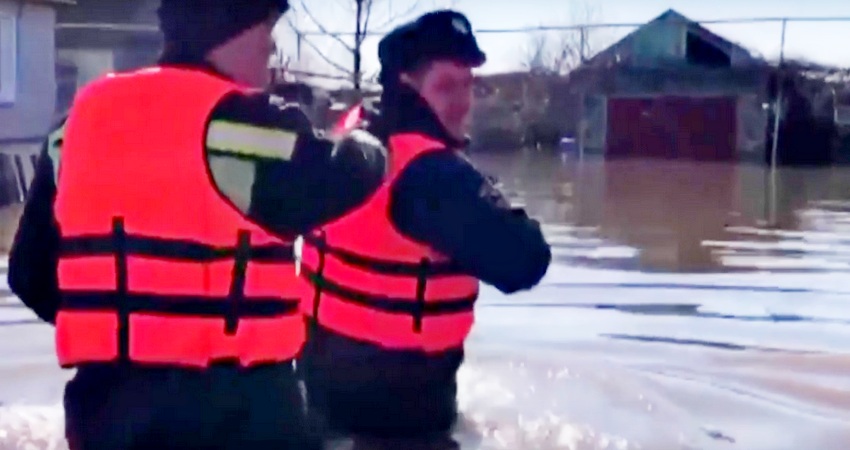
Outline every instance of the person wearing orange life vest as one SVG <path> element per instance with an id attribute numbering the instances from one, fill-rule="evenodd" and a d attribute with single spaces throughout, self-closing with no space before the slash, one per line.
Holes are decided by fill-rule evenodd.
<path id="1" fill-rule="evenodd" d="M 293 238 L 362 204 L 383 180 L 385 149 L 361 131 L 336 143 L 317 137 L 302 112 L 272 107 L 268 95 L 255 88 L 267 84 L 271 28 L 288 7 L 286 0 L 239 1 L 164 0 L 159 11 L 166 44 L 161 63 L 154 67 L 106 76 L 81 89 L 66 120 L 52 134 L 42 155 L 10 257 L 9 286 L 40 317 L 55 325 L 57 359 L 62 367 L 78 369 L 65 391 L 66 435 L 71 449 L 226 448 L 320 449 L 320 442 L 307 430 L 293 363 L 305 340 L 304 320 L 299 311 L 300 283 L 294 271 Z"/>
<path id="2" fill-rule="evenodd" d="M 310 409 L 318 412 L 332 429 L 380 438 L 433 435 L 442 440 L 457 418 L 456 373 L 463 360 L 465 341 L 473 325 L 479 279 L 507 293 L 532 288 L 544 276 L 552 256 L 538 224 L 519 209 L 512 209 L 500 192 L 461 153 L 467 143 L 465 134 L 472 94 L 472 69 L 486 62 L 465 15 L 446 10 L 429 13 L 392 31 L 378 44 L 383 88 L 380 113 L 365 117 L 370 131 L 384 141 L 390 151 L 388 181 L 359 209 L 305 237 L 300 270 L 313 288 L 302 303 L 310 325 L 308 342 L 298 363 L 306 383 Z"/>

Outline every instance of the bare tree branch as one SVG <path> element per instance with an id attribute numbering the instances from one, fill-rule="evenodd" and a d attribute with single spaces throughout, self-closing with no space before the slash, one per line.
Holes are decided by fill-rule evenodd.
<path id="1" fill-rule="evenodd" d="M 313 49 L 316 54 L 328 64 L 340 71 L 347 74 L 351 74 L 351 71 L 340 64 L 332 60 L 325 52 L 318 48 L 316 44 L 305 36 L 299 34 L 299 39 Z M 286 17 L 287 21 L 289 25 L 295 29 L 291 17 Z"/>
<path id="2" fill-rule="evenodd" d="M 522 66 L 532 72 L 537 73 L 564 75 L 581 64 L 581 38 L 574 32 L 565 33 L 556 38 L 549 34 L 542 32 L 531 34 L 521 61 Z"/>
<path id="3" fill-rule="evenodd" d="M 361 53 L 363 44 L 368 36 L 375 34 L 372 30 L 379 16 L 377 8 L 384 3 L 379 0 L 335 0 L 335 4 L 343 1 L 353 13 L 354 24 L 356 29 L 353 33 L 337 33 L 331 32 L 312 10 L 306 6 L 307 0 L 299 0 L 292 8 L 295 13 L 299 14 L 303 13 L 314 26 L 317 31 L 308 31 L 295 25 L 294 21 L 287 17 L 287 23 L 299 38 L 299 42 L 305 43 L 325 62 L 335 69 L 350 75 L 356 89 L 358 88 L 366 70 L 361 67 L 363 59 Z M 332 60 L 327 51 L 323 51 L 316 45 L 316 41 L 312 41 L 306 38 L 313 35 L 330 37 L 353 56 L 353 64 L 349 70 L 344 67 L 349 64 L 340 64 Z M 387 13 L 386 21 L 377 28 L 385 28 L 402 18 L 415 13 L 424 3 L 420 0 L 410 0 L 409 5 L 402 14 L 396 14 L 391 9 Z M 343 37 L 353 35 L 353 43 Z M 338 8 L 332 6 L 335 16 Z"/>
<path id="4" fill-rule="evenodd" d="M 546 31 L 540 31 L 532 33 L 521 57 L 521 63 L 528 71 L 551 74 L 565 75 L 586 61 L 593 53 L 594 40 L 590 34 L 598 32 L 578 25 L 569 29 L 558 32 Z M 587 0 L 583 2 L 574 2 L 572 5 L 569 23 L 576 24 L 594 23 L 599 13 L 599 9 Z"/>
<path id="5" fill-rule="evenodd" d="M 600 3 L 587 0 L 582 2 L 573 2 L 571 6 L 571 20 L 573 24 L 580 24 L 597 23 L 601 21 L 602 12 Z M 591 38 L 591 30 L 587 28 L 580 28 L 575 32 L 579 35 L 577 41 L 578 55 L 579 59 L 583 62 L 595 53 L 594 44 Z M 599 32 L 599 29 L 593 29 L 595 34 Z"/>
<path id="6" fill-rule="evenodd" d="M 340 44 L 350 52 L 354 52 L 354 48 L 353 48 L 338 35 L 330 32 L 324 27 L 321 23 L 311 12 L 307 7 L 304 0 L 300 0 L 300 9 L 319 29 L 321 33 L 330 37 Z"/>
<path id="7" fill-rule="evenodd" d="M 389 16 L 387 20 L 376 28 L 380 32 L 384 32 L 386 27 L 393 25 L 397 21 L 401 20 L 417 11 L 419 8 L 422 0 L 415 0 L 407 10 L 400 14 L 393 14 Z"/>
<path id="8" fill-rule="evenodd" d="M 533 72 L 539 71 L 545 68 L 546 64 L 546 57 L 545 53 L 548 45 L 548 41 L 545 34 L 541 33 L 536 33 L 531 35 L 525 49 L 525 53 L 521 62 L 522 66 Z"/>
<path id="9" fill-rule="evenodd" d="M 559 39 L 555 45 L 557 46 L 554 50 L 555 54 L 553 64 L 554 71 L 559 74 L 565 74 L 580 65 L 582 61 L 581 57 L 582 53 L 581 47 L 582 45 L 580 33 L 573 31 L 561 34 Z"/>
<path id="10" fill-rule="evenodd" d="M 366 12 L 365 10 L 366 15 L 362 29 L 362 33 L 360 37 L 360 41 L 362 42 L 364 36 L 368 35 L 369 26 L 369 22 L 372 14 L 373 4 L 373 0 L 366 0 L 365 6 Z"/>
<path id="11" fill-rule="evenodd" d="M 303 40 L 309 47 L 313 49 L 316 54 L 323 60 L 330 65 L 336 69 L 346 74 L 351 75 L 352 71 L 344 66 L 334 61 L 321 50 L 315 43 L 308 39 L 309 38 L 304 37 Z"/>

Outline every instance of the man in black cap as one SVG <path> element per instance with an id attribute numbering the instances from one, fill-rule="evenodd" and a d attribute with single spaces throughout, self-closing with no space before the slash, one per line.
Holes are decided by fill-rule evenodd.
<path id="1" fill-rule="evenodd" d="M 472 99 L 473 69 L 486 62 L 465 16 L 452 10 L 431 12 L 391 32 L 380 43 L 382 98 L 380 116 L 367 117 L 370 131 L 383 140 L 391 152 L 387 183 L 362 207 L 306 238 L 301 269 L 314 291 L 303 301 L 310 325 L 310 336 L 298 366 L 303 368 L 311 408 L 321 412 L 331 428 L 367 437 L 389 438 L 434 437 L 442 441 L 457 419 L 456 375 L 464 357 L 464 342 L 473 324 L 473 308 L 480 280 L 508 293 L 532 288 L 543 278 L 552 256 L 538 224 L 519 209 L 513 209 L 499 191 L 462 155 Z"/>
<path id="2" fill-rule="evenodd" d="M 385 152 L 379 141 L 360 131 L 336 143 L 317 137 L 305 115 L 296 109 L 278 109 L 260 89 L 268 83 L 272 27 L 288 7 L 284 0 L 164 0 L 159 11 L 166 49 L 157 67 L 103 77 L 79 91 L 68 118 L 52 132 L 41 157 L 11 254 L 8 283 L 15 294 L 42 319 L 55 325 L 57 356 L 61 366 L 78 370 L 65 389 L 66 434 L 71 450 L 180 448 L 313 449 L 320 444 L 305 431 L 302 398 L 292 364 L 305 339 L 304 321 L 297 308 L 301 282 L 295 274 L 292 245 L 295 237 L 346 213 L 364 201 L 383 180 Z"/>

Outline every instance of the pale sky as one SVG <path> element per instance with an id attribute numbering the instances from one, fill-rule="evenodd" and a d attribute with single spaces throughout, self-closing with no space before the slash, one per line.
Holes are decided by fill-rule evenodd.
<path id="1" fill-rule="evenodd" d="M 420 0 L 418 14 L 436 7 L 451 5 L 468 16 L 474 29 L 507 29 L 544 25 L 548 26 L 584 23 L 643 23 L 672 8 L 693 20 L 780 17 L 850 17 L 850 0 L 519 0 L 458 0 L 452 1 Z M 850 67 L 850 21 L 844 22 L 789 23 L 786 32 L 786 56 L 803 57 L 818 62 Z M 778 57 L 781 44 L 781 22 L 705 25 L 709 29 L 767 58 Z M 480 70 L 484 73 L 502 72 L 519 69 L 530 37 L 529 33 L 478 33 L 479 44 L 488 55 L 488 63 Z M 353 0 L 306 0 L 307 5 L 328 30 L 353 32 Z M 386 21 L 387 17 L 409 10 L 413 0 L 375 0 L 376 13 L 372 23 L 378 26 Z M 325 56 L 348 67 L 352 65 L 350 55 L 338 44 L 327 38 L 310 37 Z M 591 37 L 596 50 L 603 49 L 632 30 L 628 28 L 593 30 Z M 305 44 L 301 54 L 301 66 L 311 71 L 325 73 L 337 73 Z M 364 71 L 378 71 L 377 50 L 378 37 L 369 37 L 363 46 Z M 284 23 L 278 40 L 285 53 L 295 57 L 295 37 L 286 32 Z M 304 14 L 294 16 L 302 29 L 318 29 Z M 415 18 L 417 14 L 405 15 L 406 20 Z M 291 1 L 297 7 L 299 1 Z"/>

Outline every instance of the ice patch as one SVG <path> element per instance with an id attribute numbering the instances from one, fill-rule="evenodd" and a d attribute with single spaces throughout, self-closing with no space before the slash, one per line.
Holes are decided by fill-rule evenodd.
<path id="1" fill-rule="evenodd" d="M 8 406 L 0 406 L 0 449 L 51 450 L 67 449 L 64 437 L 64 428 L 63 413 L 61 405 L 41 406 L 19 404 Z"/>

